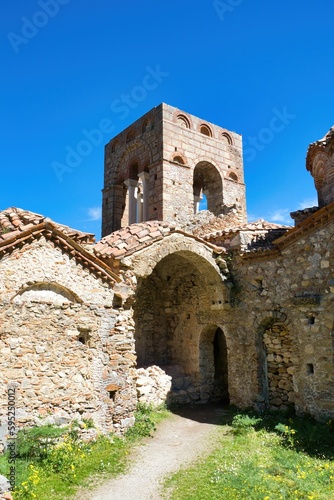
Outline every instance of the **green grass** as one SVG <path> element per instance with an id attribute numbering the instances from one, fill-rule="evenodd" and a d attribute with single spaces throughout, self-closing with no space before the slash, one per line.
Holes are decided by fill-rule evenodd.
<path id="1" fill-rule="evenodd" d="M 289 418 L 277 414 L 258 419 L 251 415 L 237 415 L 227 423 L 223 424 L 220 430 L 219 445 L 209 456 L 187 469 L 179 471 L 165 482 L 165 494 L 172 500 L 285 500 L 334 500 L 334 430 L 332 424 L 321 424 L 307 419 Z"/>
<path id="2" fill-rule="evenodd" d="M 135 443 L 144 437 L 151 435 L 157 423 L 168 416 L 169 412 L 164 408 L 155 410 L 144 405 L 138 405 L 135 425 L 127 433 L 124 438 L 112 436 L 99 436 L 96 442 L 84 443 L 79 439 L 76 427 L 61 430 L 50 426 L 34 428 L 20 435 L 17 441 L 17 448 L 19 456 L 15 462 L 16 472 L 16 489 L 14 495 L 14 500 L 57 500 L 73 497 L 78 488 L 87 487 L 94 482 L 95 487 L 97 481 L 114 476 L 124 471 L 131 456 L 131 450 Z M 0 460 L 0 473 L 8 477 L 9 468 L 7 455 L 1 455 Z M 60 433 L 64 434 L 61 439 L 56 439 Z M 94 476 L 94 481 L 90 480 Z"/>

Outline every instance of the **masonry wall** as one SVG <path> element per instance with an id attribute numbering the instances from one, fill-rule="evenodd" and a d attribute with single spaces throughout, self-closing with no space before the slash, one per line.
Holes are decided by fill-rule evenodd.
<path id="1" fill-rule="evenodd" d="M 241 399 L 247 399 L 247 393 L 259 407 L 267 406 L 284 409 L 291 405 L 301 414 L 306 413 L 318 418 L 334 417 L 334 339 L 333 335 L 334 323 L 334 278 L 333 273 L 334 261 L 333 242 L 334 224 L 332 223 L 295 242 L 282 251 L 282 257 L 271 260 L 244 259 L 236 258 L 234 265 L 234 278 L 240 290 L 237 295 L 237 303 L 233 308 L 233 316 L 238 319 L 235 324 L 235 335 L 241 342 L 242 336 L 247 344 L 246 363 L 240 363 L 239 382 Z"/>
<path id="2" fill-rule="evenodd" d="M 0 351 L 1 361 L 0 384 L 0 421 L 6 414 L 7 391 L 9 386 L 16 386 L 16 404 L 18 424 L 33 423 L 41 417 L 52 418 L 56 422 L 67 422 L 72 419 L 92 418 L 101 430 L 120 432 L 133 422 L 133 412 L 136 402 L 136 395 L 133 378 L 135 356 L 131 312 L 113 307 L 113 290 L 109 285 L 102 282 L 65 253 L 43 237 L 2 258 L 0 262 Z"/>

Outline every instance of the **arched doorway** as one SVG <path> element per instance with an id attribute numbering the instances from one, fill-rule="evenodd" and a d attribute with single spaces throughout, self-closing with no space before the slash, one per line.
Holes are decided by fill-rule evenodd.
<path id="1" fill-rule="evenodd" d="M 161 259 L 150 274 L 144 278 L 139 279 L 134 307 L 136 351 L 138 368 L 147 368 L 153 365 L 157 365 L 172 377 L 172 389 L 171 402 L 186 403 L 201 399 L 200 351 L 203 340 L 202 333 L 206 320 L 212 313 L 211 308 L 213 299 L 223 304 L 223 288 L 219 272 L 203 257 L 190 251 L 176 251 Z M 218 389 L 213 392 L 213 385 L 226 376 L 226 362 L 220 363 L 220 353 L 225 353 L 223 332 L 217 326 L 210 332 L 211 352 L 212 387 L 210 391 L 210 398 L 223 399 L 222 393 Z"/>
<path id="2" fill-rule="evenodd" d="M 209 326 L 204 329 L 201 335 L 199 349 L 199 366 L 200 388 L 200 396 L 202 401 L 217 401 L 221 400 L 227 402 L 229 401 L 228 386 L 228 354 L 226 340 L 223 330 L 216 326 Z"/>

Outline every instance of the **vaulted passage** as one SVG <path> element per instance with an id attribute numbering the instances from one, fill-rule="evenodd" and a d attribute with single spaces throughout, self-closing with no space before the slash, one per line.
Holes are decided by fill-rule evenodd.
<path id="1" fill-rule="evenodd" d="M 211 312 L 212 300 L 223 303 L 222 288 L 219 274 L 205 259 L 191 252 L 183 251 L 173 253 L 159 262 L 151 274 L 139 283 L 136 301 L 134 308 L 136 327 L 135 333 L 137 358 L 137 367 L 157 365 L 172 377 L 172 390 L 171 399 L 176 402 L 185 403 L 198 400 L 226 399 L 228 395 L 227 386 L 227 353 L 225 337 L 222 330 L 216 326 L 207 327 Z"/>

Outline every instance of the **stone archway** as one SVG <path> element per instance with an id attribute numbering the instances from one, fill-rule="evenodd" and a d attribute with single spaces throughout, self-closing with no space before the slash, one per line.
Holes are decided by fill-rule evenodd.
<path id="1" fill-rule="evenodd" d="M 137 361 L 138 368 L 146 368 L 156 364 L 172 377 L 171 402 L 186 403 L 201 399 L 201 379 L 199 363 L 200 355 L 200 347 L 205 318 L 209 318 L 213 299 L 223 304 L 223 288 L 220 273 L 205 258 L 188 250 L 180 250 L 165 256 L 157 263 L 150 274 L 139 279 L 134 306 L 135 334 Z M 222 347 L 222 341 L 218 332 L 215 339 L 215 332 L 219 330 L 218 325 L 211 331 L 212 369 L 212 383 L 215 378 L 215 351 L 217 356 L 216 365 L 216 377 L 222 377 L 223 370 L 218 361 L 218 352 Z M 214 396 L 213 388 L 209 397 Z"/>

